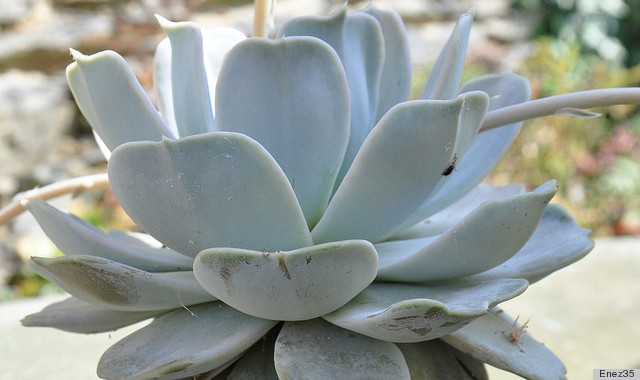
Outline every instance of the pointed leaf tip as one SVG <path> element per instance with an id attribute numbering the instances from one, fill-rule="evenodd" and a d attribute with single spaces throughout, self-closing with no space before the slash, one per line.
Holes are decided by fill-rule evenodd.
<path id="1" fill-rule="evenodd" d="M 195 257 L 202 250 L 215 247 L 231 247 L 258 250 L 294 249 L 312 244 L 311 237 L 295 195 L 284 174 L 270 154 L 254 140 L 242 134 L 226 132 L 216 132 L 158 143 L 146 142 L 126 144 L 115 151 L 109 163 L 109 179 L 116 197 L 131 217 L 148 233 L 180 253 Z"/>
<path id="2" fill-rule="evenodd" d="M 77 50 L 72 48 L 69 49 L 69 50 L 72 57 L 75 61 L 77 61 L 85 57 L 87 57 L 86 56 Z"/>
<path id="3" fill-rule="evenodd" d="M 168 26 L 173 22 L 164 17 L 156 13 L 154 16 L 156 19 L 159 25 L 164 29 L 165 26 Z"/>

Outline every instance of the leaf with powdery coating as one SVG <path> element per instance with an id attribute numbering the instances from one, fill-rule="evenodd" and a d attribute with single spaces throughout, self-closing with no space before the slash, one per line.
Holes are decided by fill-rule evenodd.
<path id="1" fill-rule="evenodd" d="M 131 324 L 136 323 L 157 315 L 164 313 L 166 311 L 142 311 L 144 312 L 115 310 L 110 308 L 91 304 L 74 297 L 65 300 L 48 305 L 41 311 L 27 316 L 21 321 L 22 325 L 28 327 L 53 327 L 65 331 L 88 334 L 112 331 Z"/>
<path id="2" fill-rule="evenodd" d="M 99 362 L 97 371 L 100 378 L 137 380 L 146 379 L 178 379 L 195 376 L 215 368 L 224 367 L 248 349 L 274 326 L 277 322 L 256 318 L 242 313 L 220 302 L 214 302 L 191 307 L 187 310 L 179 309 L 158 318 L 148 325 L 124 338 L 109 348 L 102 356 Z"/>
<path id="3" fill-rule="evenodd" d="M 475 135 L 485 114 L 488 100 L 486 93 L 476 92 L 462 95 L 455 100 L 445 101 L 412 101 L 399 104 L 387 112 L 367 138 L 322 217 L 311 233 L 316 242 L 362 238 L 374 242 L 393 234 L 400 225 L 406 222 L 441 184 L 444 178 L 442 173 L 448 166 L 455 153 L 458 140 L 467 140 L 466 135 Z"/>
<path id="4" fill-rule="evenodd" d="M 527 242 L 535 230 L 549 202 L 558 189 L 555 181 L 550 181 L 533 191 L 484 203 L 454 226 L 434 240 L 433 238 L 385 242 L 375 245 L 381 257 L 377 279 L 384 281 L 403 281 L 418 282 L 443 280 L 473 275 L 492 268 L 506 261 L 517 253 Z"/>
<path id="5" fill-rule="evenodd" d="M 28 262 L 34 271 L 62 288 L 69 293 L 87 302 L 116 310 L 131 311 L 142 311 L 165 310 L 215 300 L 213 296 L 204 290 L 197 282 L 192 271 L 152 273 L 140 270 L 120 263 L 93 256 L 65 256 L 54 258 L 34 257 Z"/>
<path id="6" fill-rule="evenodd" d="M 410 369 L 412 379 L 429 380 L 489 380 L 488 376 L 484 367 L 483 363 L 457 350 L 438 339 L 411 344 L 397 344 L 404 356 Z"/>
<path id="7" fill-rule="evenodd" d="M 442 338 L 447 343 L 481 361 L 531 380 L 566 379 L 566 370 L 563 364 L 547 347 L 533 339 L 529 333 L 523 329 L 521 335 L 519 332 L 522 325 L 514 325 L 514 321 L 500 309 L 495 309 L 489 314 L 472 322 L 464 328 Z"/>
<path id="8" fill-rule="evenodd" d="M 490 308 L 522 293 L 527 287 L 528 283 L 521 279 L 501 279 L 490 281 L 460 281 L 430 285 L 414 285 L 395 283 L 374 283 L 343 307 L 322 317 L 332 323 L 347 329 L 375 338 L 387 341 L 410 343 L 424 341 L 437 338 L 461 328 L 472 320 L 486 314 Z"/>
<path id="9" fill-rule="evenodd" d="M 405 360 L 401 352 L 395 344 L 373 339 L 333 325 L 321 319 L 285 323 L 276 341 L 275 348 L 275 364 L 278 375 L 281 379 L 304 379 L 311 380 L 342 379 L 410 379 L 409 371 Z"/>
<path id="10" fill-rule="evenodd" d="M 371 243 L 363 240 L 354 240 L 321 244 L 290 251 L 262 252 L 229 248 L 217 248 L 205 250 L 196 257 L 194 264 L 194 272 L 197 279 L 206 290 L 227 304 L 248 314 L 267 319 L 278 320 L 301 320 L 314 318 L 334 310 L 342 306 L 368 286 L 375 279 L 377 264 L 377 255 Z"/>
<path id="11" fill-rule="evenodd" d="M 76 51 L 72 51 L 75 61 L 67 67 L 67 79 L 72 93 L 80 109 L 93 129 L 97 133 L 108 149 L 112 151 L 121 144 L 132 141 L 160 141 L 163 136 L 175 137 L 164 122 L 137 80 L 132 70 L 121 56 L 112 51 L 103 51 L 90 56 L 86 56 Z"/>
<path id="12" fill-rule="evenodd" d="M 350 132 L 349 90 L 344 70 L 337 54 L 328 44 L 316 38 L 308 37 L 288 37 L 276 40 L 252 39 L 241 42 L 230 51 L 221 70 L 216 90 L 216 130 L 221 131 L 240 132 L 256 140 L 269 151 L 287 176 L 304 213 L 308 225 L 313 226 L 321 216 L 328 202 L 346 150 Z"/>
<path id="13" fill-rule="evenodd" d="M 132 238 L 126 239 L 121 236 L 123 231 L 106 233 L 89 223 L 73 215 L 61 211 L 40 199 L 35 199 L 26 203 L 26 208 L 34 215 L 39 225 L 56 246 L 66 255 L 81 256 L 88 255 L 100 257 L 135 267 L 142 270 L 153 272 L 165 272 L 191 270 L 193 263 L 193 259 L 166 248 L 158 248 L 150 246 L 137 239 Z"/>
<path id="14" fill-rule="evenodd" d="M 271 155 L 256 141 L 242 134 L 227 132 L 215 132 L 173 140 L 166 139 L 161 142 L 140 142 L 123 145 L 113 152 L 108 169 L 111 186 L 117 199 L 130 217 L 149 234 L 178 252 L 194 257 L 202 250 L 215 247 L 231 247 L 255 250 L 289 250 L 311 245 L 312 241 L 301 208 L 285 175 Z"/>

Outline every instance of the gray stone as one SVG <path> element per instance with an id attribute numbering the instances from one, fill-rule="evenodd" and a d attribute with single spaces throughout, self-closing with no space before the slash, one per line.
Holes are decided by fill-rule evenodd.
<path id="1" fill-rule="evenodd" d="M 33 6 L 34 0 L 0 0 L 0 9 L 2 10 L 0 13 L 0 26 L 5 25 L 12 24 L 16 22 L 27 15 L 32 6 Z"/>
<path id="2" fill-rule="evenodd" d="M 46 161 L 48 155 L 54 151 L 61 140 L 63 135 L 69 128 L 73 119 L 74 107 L 68 96 L 66 81 L 64 75 L 48 76 L 41 73 L 29 73 L 13 70 L 0 75 L 0 163 L 0 184 L 0 190 L 4 191 L 2 195 L 6 196 L 18 190 L 18 184 L 17 179 L 27 176 L 32 170 L 33 166 Z"/>
<path id="3" fill-rule="evenodd" d="M 71 47 L 81 48 L 88 41 L 99 39 L 107 39 L 113 32 L 113 20 L 107 16 L 95 13 L 79 12 L 58 12 L 51 8 L 47 0 L 37 0 L 35 4 L 24 18 L 10 30 L 0 34 L 0 69 L 16 67 L 46 71 L 59 70 L 65 66 L 60 60 L 70 61 L 68 50 Z"/>

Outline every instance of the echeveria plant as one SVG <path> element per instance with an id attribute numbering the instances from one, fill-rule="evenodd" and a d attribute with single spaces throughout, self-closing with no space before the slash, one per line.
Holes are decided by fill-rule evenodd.
<path id="1" fill-rule="evenodd" d="M 159 20 L 169 38 L 159 44 L 154 61 L 158 112 L 121 56 L 109 50 L 88 56 L 73 51 L 75 62 L 67 68 L 68 82 L 80 109 L 93 128 L 108 158 L 108 182 L 122 207 L 147 235 L 101 230 L 38 199 L 22 202 L 66 257 L 31 259 L 31 268 L 74 296 L 23 319 L 24 326 L 49 326 L 82 334 L 108 331 L 150 318 L 152 322 L 113 345 L 101 357 L 97 374 L 104 379 L 252 378 L 258 379 L 333 379 L 337 378 L 440 379 L 486 378 L 484 362 L 532 379 L 563 379 L 565 367 L 545 346 L 537 342 L 495 305 L 521 294 L 528 285 L 581 258 L 593 247 L 588 235 L 561 206 L 548 205 L 557 188 L 552 180 L 529 192 L 519 185 L 493 186 L 480 183 L 503 156 L 526 118 L 625 101 L 627 89 L 605 90 L 529 103 L 530 89 L 526 79 L 511 73 L 479 77 L 460 86 L 460 78 L 473 15 L 463 14 L 437 60 L 419 100 L 408 100 L 411 68 L 406 31 L 398 14 L 371 7 L 349 14 L 344 7 L 329 17 L 298 17 L 283 24 L 274 39 L 246 37 L 232 29 L 202 30 L 193 23 Z"/>

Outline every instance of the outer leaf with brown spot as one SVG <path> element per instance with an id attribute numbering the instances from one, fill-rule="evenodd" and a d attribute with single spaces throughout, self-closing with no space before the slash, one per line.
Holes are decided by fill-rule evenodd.
<path id="1" fill-rule="evenodd" d="M 92 256 L 66 256 L 53 259 L 49 258 L 33 257 L 29 262 L 34 271 L 83 301 L 117 310 L 136 311 L 166 310 L 215 300 L 213 296 L 204 290 L 197 282 L 192 271 L 153 273 L 144 271 L 116 262 Z"/>
<path id="2" fill-rule="evenodd" d="M 377 255 L 371 243 L 363 240 L 352 240 L 321 244 L 290 251 L 265 252 L 227 248 L 215 248 L 202 251 L 196 258 L 194 264 L 194 272 L 197 279 L 206 290 L 227 304 L 245 313 L 266 319 L 279 320 L 301 320 L 314 318 L 330 312 L 342 306 L 368 286 L 375 277 L 377 265 Z"/>
<path id="3" fill-rule="evenodd" d="M 486 282 L 474 281 L 459 281 L 436 285 L 413 285 L 394 283 L 374 283 L 343 307 L 322 317 L 330 322 L 347 329 L 382 340 L 405 343 L 419 342 L 437 338 L 461 328 L 474 319 L 484 315 L 495 305 L 521 294 L 528 287 L 525 279 L 500 279 Z"/>

